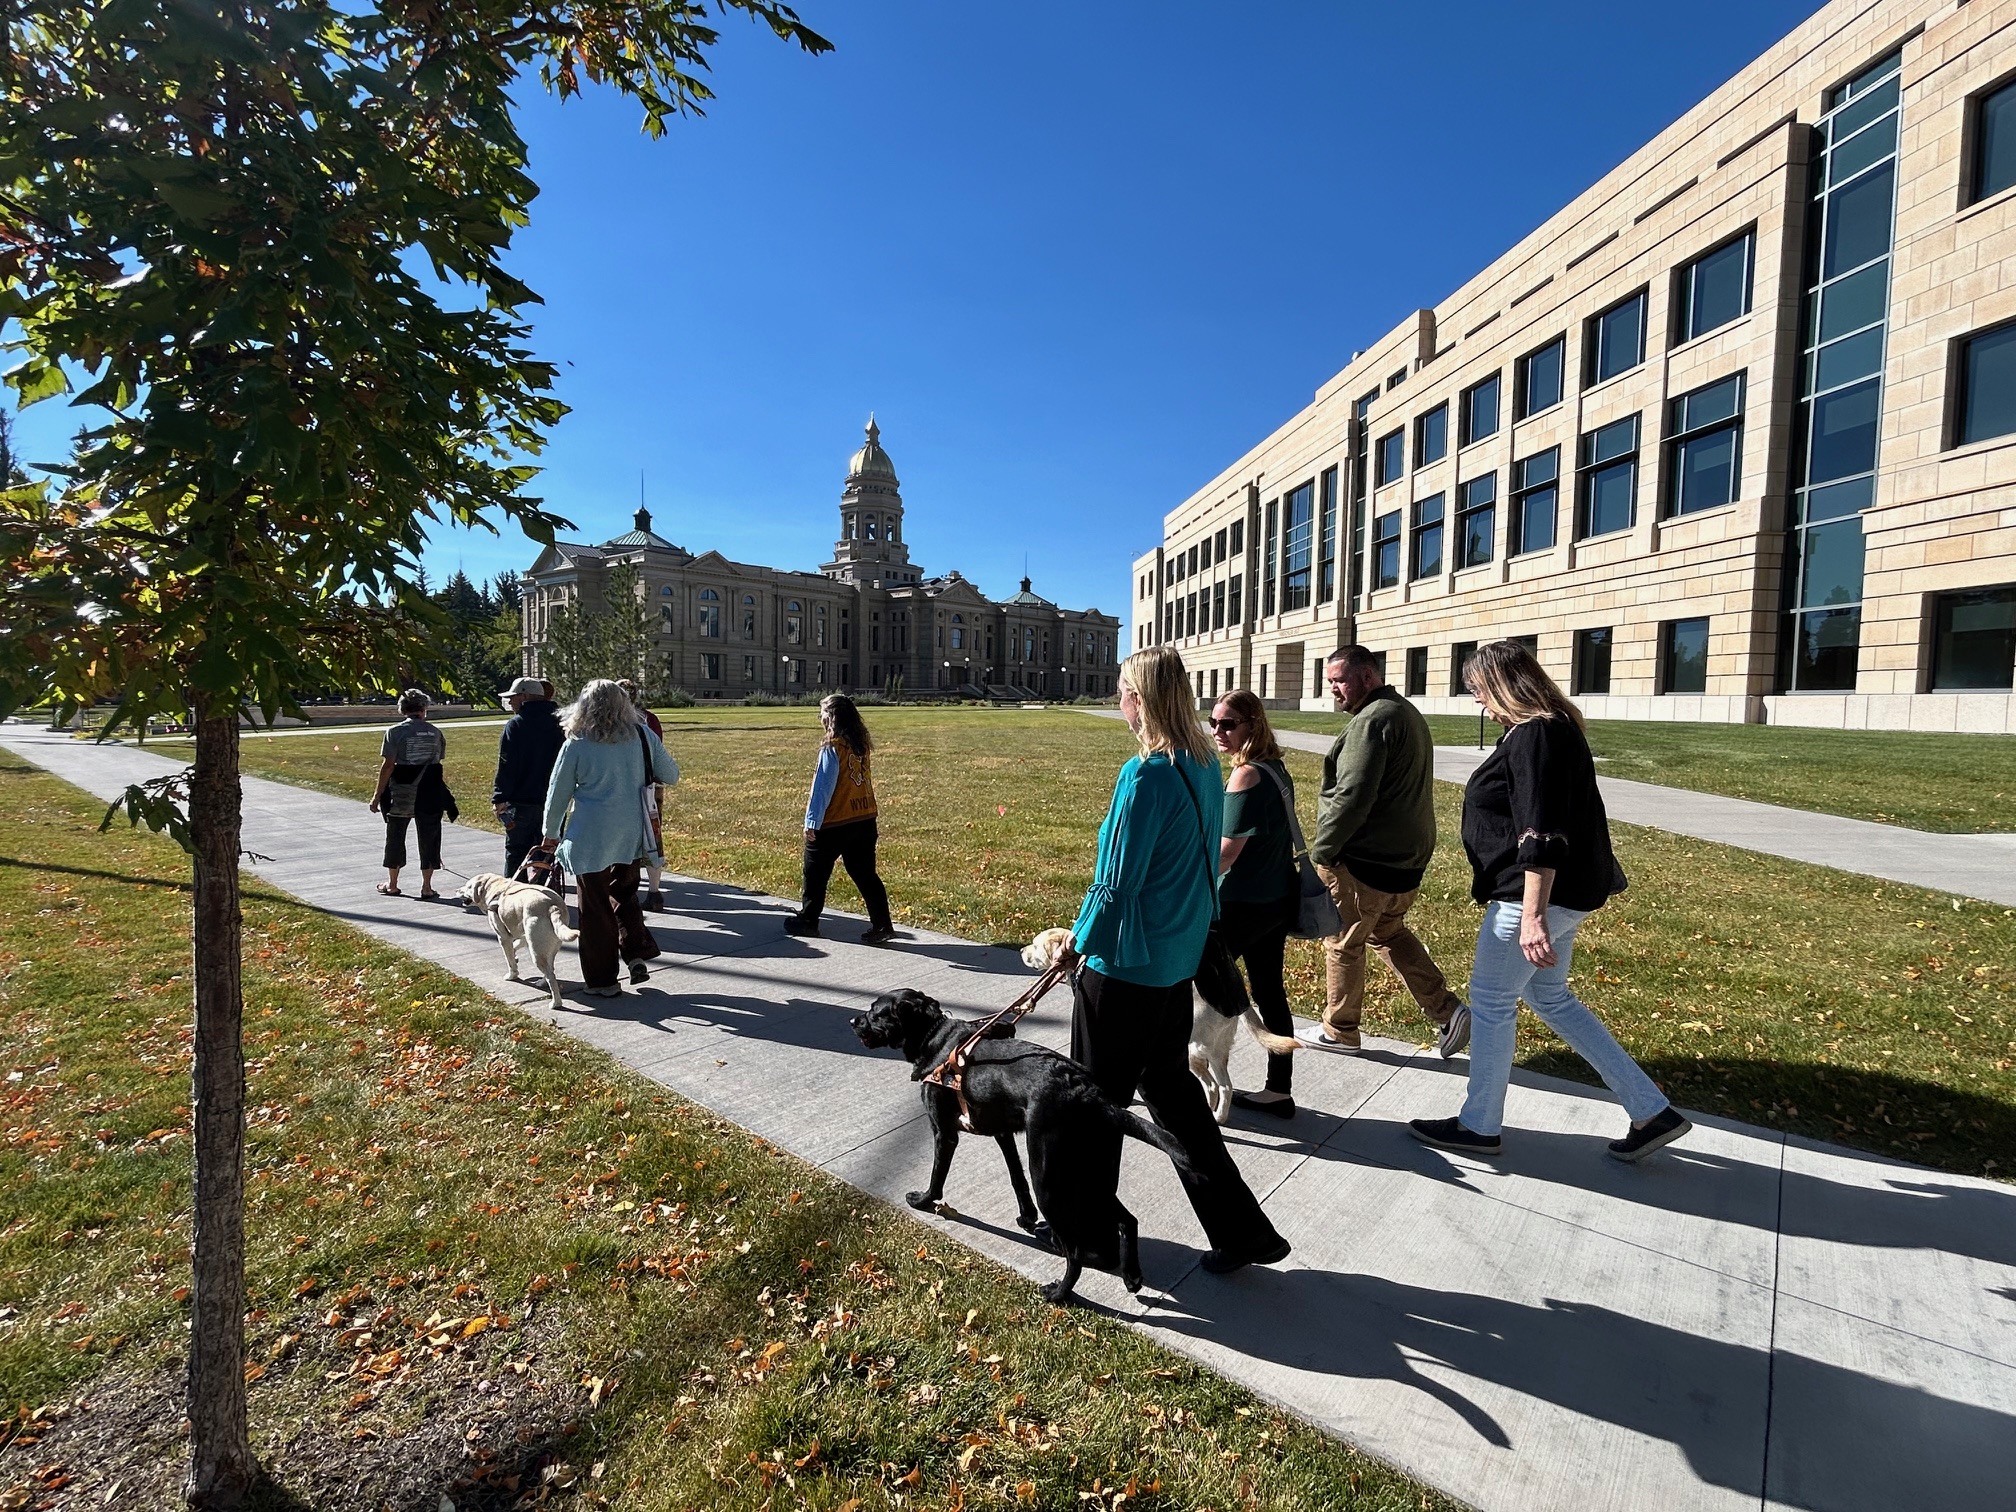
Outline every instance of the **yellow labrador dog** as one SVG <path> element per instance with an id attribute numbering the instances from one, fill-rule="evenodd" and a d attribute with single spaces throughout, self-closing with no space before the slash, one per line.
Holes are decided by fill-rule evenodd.
<path id="1" fill-rule="evenodd" d="M 1271 1033 L 1247 998 L 1242 983 L 1223 983 L 1216 995 L 1242 1011 L 1225 1012 L 1212 1005 L 1205 992 L 1193 985 L 1193 1022 L 1189 1053 L 1189 1065 L 1202 1084 L 1213 1116 L 1221 1126 L 1230 1119 L 1234 1086 L 1229 1073 L 1229 1056 L 1236 1037 L 1236 1025 L 1243 1019 L 1254 1040 L 1270 1054 L 1291 1054 L 1299 1047 L 1296 1039 Z M 1026 966 L 1045 970 L 1070 941 L 1070 930 L 1054 928 L 1040 932 L 1020 954 Z"/>
<path id="2" fill-rule="evenodd" d="M 467 907 L 487 914 L 505 955 L 509 980 L 520 981 L 517 947 L 524 946 L 535 959 L 555 1010 L 563 1006 L 556 966 L 559 945 L 575 943 L 579 933 L 566 925 L 562 897 L 551 889 L 489 873 L 471 876 L 458 894 Z"/>

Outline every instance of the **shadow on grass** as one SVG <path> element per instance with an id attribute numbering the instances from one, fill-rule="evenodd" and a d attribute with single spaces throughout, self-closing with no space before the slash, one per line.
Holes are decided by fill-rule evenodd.
<path id="1" fill-rule="evenodd" d="M 1712 1057 L 1705 1059 L 1651 1058 L 1639 1063 L 1678 1105 L 1958 1173 L 2008 1179 L 2016 1170 L 2016 1105 L 1996 1098 L 1895 1073 L 1798 1062 Z M 1525 1070 L 1587 1084 L 1596 1080 L 1586 1063 L 1565 1048 L 1555 1048 L 1521 1062 Z"/>
<path id="2" fill-rule="evenodd" d="M 122 873 L 100 869 L 76 867 L 0 855 L 0 867 L 14 867 L 25 871 L 51 873 L 90 878 L 126 884 L 168 888 L 186 893 L 193 892 L 193 884 L 187 879 L 178 880 Z"/>

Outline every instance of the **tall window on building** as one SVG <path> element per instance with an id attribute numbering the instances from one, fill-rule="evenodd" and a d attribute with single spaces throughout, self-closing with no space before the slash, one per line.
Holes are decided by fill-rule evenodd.
<path id="1" fill-rule="evenodd" d="M 1416 421 L 1415 456 L 1414 464 L 1417 469 L 1440 460 L 1447 453 L 1449 411 L 1446 402 L 1418 417 Z"/>
<path id="2" fill-rule="evenodd" d="M 1281 591 L 1281 608 L 1283 612 L 1306 608 L 1310 602 L 1314 497 L 1314 482 L 1305 482 L 1283 496 L 1283 552 L 1284 566 Z"/>
<path id="3" fill-rule="evenodd" d="M 1641 290 L 1595 316 L 1589 321 L 1584 346 L 1586 357 L 1585 385 L 1600 383 L 1638 366 L 1645 357 L 1646 291 Z"/>
<path id="4" fill-rule="evenodd" d="M 1970 198 L 1977 201 L 1994 195 L 2016 183 L 2016 82 L 1998 88 L 1976 102 L 1972 137 L 1973 169 Z"/>
<path id="5" fill-rule="evenodd" d="M 1468 691 L 1464 681 L 1464 669 L 1471 656 L 1476 652 L 1479 643 L 1475 641 L 1454 643 L 1451 652 L 1450 673 L 1448 694 L 1452 697 L 1464 696 Z"/>
<path id="6" fill-rule="evenodd" d="M 1571 681 L 1571 692 L 1576 695 L 1592 694 L 1601 695 L 1610 693 L 1612 652 L 1614 640 L 1614 630 L 1606 627 L 1579 630 L 1574 633 Z"/>
<path id="7" fill-rule="evenodd" d="M 1368 479 L 1369 433 L 1368 422 L 1370 409 L 1380 392 L 1376 388 L 1353 403 L 1353 448 L 1351 464 L 1352 494 L 1350 556 L 1346 582 L 1347 605 L 1350 612 L 1356 613 L 1360 605 L 1365 567 Z"/>
<path id="8" fill-rule="evenodd" d="M 1226 606 L 1227 584 L 1221 580 L 1212 586 L 1212 605 L 1211 630 L 1223 630 L 1226 622 Z"/>
<path id="9" fill-rule="evenodd" d="M 1231 557 L 1236 559 L 1244 554 L 1244 540 L 1245 528 L 1243 520 L 1237 520 L 1230 526 L 1229 543 L 1229 552 Z"/>
<path id="10" fill-rule="evenodd" d="M 708 681 L 722 681 L 722 655 L 718 653 L 701 653 L 699 659 L 702 680 Z"/>
<path id="11" fill-rule="evenodd" d="M 1659 652 L 1659 693 L 1664 694 L 1700 694 L 1706 691 L 1709 632 L 1709 621 L 1706 617 L 1664 622 L 1660 627 Z"/>
<path id="12" fill-rule="evenodd" d="M 1194 591 L 1186 596 L 1186 636 L 1193 637 L 1198 633 L 1197 617 L 1199 592 Z"/>
<path id="13" fill-rule="evenodd" d="M 1428 672 L 1428 647 L 1414 647 L 1408 649 L 1406 655 L 1405 686 L 1404 691 L 1409 698 L 1426 696 Z"/>
<path id="14" fill-rule="evenodd" d="M 1242 595 L 1243 573 L 1231 578 L 1227 586 L 1227 623 L 1236 629 L 1242 622 Z"/>
<path id="15" fill-rule="evenodd" d="M 784 629 L 784 639 L 789 644 L 801 644 L 803 639 L 803 621 L 801 601 L 789 599 L 786 603 L 786 615 Z"/>
<path id="16" fill-rule="evenodd" d="M 1462 569 L 1489 563 L 1493 556 L 1495 529 L 1496 475 L 1494 471 L 1459 485 L 1456 529 L 1457 551 L 1457 566 Z"/>
<path id="17" fill-rule="evenodd" d="M 2010 323 L 1968 336 L 1961 342 L 1958 368 L 1957 423 L 1953 430 L 1955 444 L 1964 444 L 2016 432 L 2016 323 Z"/>
<path id="18" fill-rule="evenodd" d="M 1683 265 L 1676 278 L 1674 341 L 1687 342 L 1740 318 L 1750 310 L 1755 237 L 1752 230 Z"/>
<path id="19" fill-rule="evenodd" d="M 1501 385 L 1500 374 L 1494 374 L 1465 390 L 1460 398 L 1459 432 L 1459 446 L 1465 446 L 1496 433 L 1499 428 Z"/>
<path id="20" fill-rule="evenodd" d="M 1551 548 L 1555 543 L 1558 508 L 1559 446 L 1514 462 L 1508 541 L 1508 555 L 1519 555 Z"/>
<path id="21" fill-rule="evenodd" d="M 700 638 L 719 639 L 722 635 L 721 609 L 718 593 L 712 589 L 702 589 L 699 594 L 698 613 Z"/>
<path id="22" fill-rule="evenodd" d="M 1215 533 L 1212 539 L 1212 547 L 1214 555 L 1214 565 L 1225 561 L 1227 556 L 1227 530 L 1222 528 Z"/>
<path id="23" fill-rule="evenodd" d="M 1738 374 L 1670 401 L 1668 415 L 1667 515 L 1678 515 L 1733 504 L 1740 492 L 1742 419 L 1744 398 L 1744 377 Z"/>
<path id="24" fill-rule="evenodd" d="M 1417 580 L 1439 575 L 1443 567 L 1445 495 L 1438 493 L 1415 503 L 1410 578 Z"/>
<path id="25" fill-rule="evenodd" d="M 1264 507 L 1264 527 L 1262 557 L 1261 607 L 1260 612 L 1262 618 L 1272 616 L 1275 611 L 1278 540 L 1279 500 L 1269 500 Z"/>
<path id="26" fill-rule="evenodd" d="M 1933 606 L 1933 654 L 1930 683 L 1933 691 L 2010 690 L 2016 685 L 2016 583 L 1936 596 Z"/>
<path id="27" fill-rule="evenodd" d="M 1581 444 L 1580 508 L 1577 538 L 1595 537 L 1627 529 L 1634 523 L 1639 419 L 1634 415 L 1584 434 Z"/>
<path id="28" fill-rule="evenodd" d="M 755 600 L 753 595 L 744 594 L 741 598 L 741 630 L 742 638 L 752 640 L 756 638 L 756 619 Z"/>
<path id="29" fill-rule="evenodd" d="M 1336 597 L 1337 515 L 1339 471 L 1334 465 L 1321 474 L 1317 546 L 1317 602 L 1324 605 Z"/>
<path id="30" fill-rule="evenodd" d="M 1881 373 L 1888 304 L 1898 136 L 1899 56 L 1892 54 L 1832 93 L 1816 133 L 1816 150 L 1809 172 L 1813 204 L 1807 216 L 1806 360 L 1799 408 L 1793 517 L 1788 540 L 1786 665 L 1783 682 L 1792 692 L 1853 690 L 1858 669 L 1864 545 L 1859 514 L 1873 501 L 1881 402 Z"/>
<path id="31" fill-rule="evenodd" d="M 1397 509 L 1377 517 L 1374 522 L 1373 565 L 1372 585 L 1375 589 L 1394 586 L 1399 582 L 1401 551 L 1401 512 Z"/>
<path id="32" fill-rule="evenodd" d="M 1515 368 L 1515 419 L 1523 419 L 1552 407 L 1562 400 L 1565 353 L 1565 337 L 1558 337 L 1553 341 L 1520 359 Z"/>
<path id="33" fill-rule="evenodd" d="M 1380 438 L 1377 444 L 1377 469 L 1376 486 L 1384 486 L 1399 479 L 1404 471 L 1404 454 L 1405 436 L 1404 429 L 1397 429 Z"/>

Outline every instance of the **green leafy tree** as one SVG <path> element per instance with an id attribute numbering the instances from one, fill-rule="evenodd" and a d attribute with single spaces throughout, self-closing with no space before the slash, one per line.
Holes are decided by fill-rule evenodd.
<path id="1" fill-rule="evenodd" d="M 13 418 L 10 412 L 0 409 L 0 489 L 11 489 L 28 485 L 30 481 L 28 474 L 21 466 L 13 443 Z"/>
<path id="2" fill-rule="evenodd" d="M 541 676 L 554 683 L 556 691 L 562 700 L 569 698 L 587 681 L 600 674 L 603 656 L 599 617 L 587 613 L 575 604 L 569 603 L 552 608 L 540 647 L 539 667 Z"/>
<path id="3" fill-rule="evenodd" d="M 644 684 L 650 681 L 649 662 L 658 622 L 652 604 L 646 596 L 641 573 L 633 564 L 621 563 L 609 571 L 603 589 L 604 610 L 600 626 L 600 657 L 597 674 L 617 679 L 630 678 Z"/>
<path id="4" fill-rule="evenodd" d="M 493 529 L 508 520 L 542 543 L 560 522 L 526 493 L 544 433 L 564 412 L 520 314 L 537 296 L 503 266 L 535 193 L 510 93 L 528 73 L 565 97 L 599 82 L 639 101 L 650 134 L 711 97 L 702 79 L 714 13 L 741 12 L 813 53 L 829 46 L 777 0 L 462 1 L 328 0 L 13 0 L 0 14 L 0 323 L 18 360 L 6 377 L 23 405 L 66 392 L 96 416 L 59 480 L 0 495 L 0 709 L 47 697 L 72 706 L 114 696 L 113 729 L 161 713 L 193 721 L 197 756 L 182 786 L 128 794 L 127 813 L 175 832 L 193 854 L 194 1192 L 188 1500 L 206 1508 L 237 1505 L 256 1480 L 244 1393 L 239 718 L 249 705 L 271 719 L 304 688 L 367 686 L 376 667 L 419 659 L 444 616 L 418 587 L 425 528 L 437 521 Z"/>

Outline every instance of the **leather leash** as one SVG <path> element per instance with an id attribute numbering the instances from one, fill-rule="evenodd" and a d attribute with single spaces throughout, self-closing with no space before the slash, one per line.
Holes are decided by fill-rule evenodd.
<path id="1" fill-rule="evenodd" d="M 978 1023 L 941 1063 L 919 1080 L 953 1090 L 958 1101 L 960 1126 L 965 1132 L 976 1133 L 964 1088 L 964 1075 L 971 1051 L 1001 1023 L 1013 1024 L 1032 1010 L 1040 999 L 1068 974 L 1064 963 L 1052 964 L 1018 999 Z"/>

